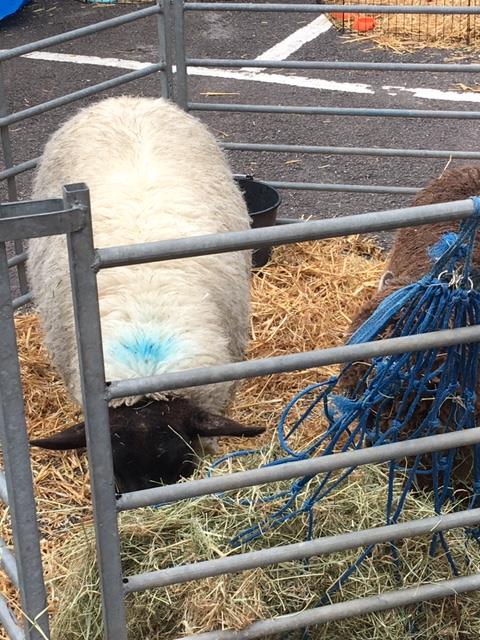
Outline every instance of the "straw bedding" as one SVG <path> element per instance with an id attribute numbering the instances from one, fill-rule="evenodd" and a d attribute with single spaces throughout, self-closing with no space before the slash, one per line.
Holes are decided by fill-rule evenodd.
<path id="1" fill-rule="evenodd" d="M 253 309 L 251 359 L 340 344 L 352 318 L 368 294 L 374 290 L 383 266 L 381 252 L 373 243 L 354 237 L 275 249 L 271 263 L 253 279 Z M 130 637 L 136 640 L 172 640 L 183 634 L 222 628 L 239 628 L 260 617 L 270 617 L 314 606 L 324 592 L 357 555 L 355 551 L 312 559 L 308 565 L 292 563 L 127 596 Z M 100 640 L 97 578 L 94 564 L 89 488 L 85 457 L 73 452 L 51 452 L 33 449 L 32 457 L 45 567 L 50 595 L 55 640 Z M 145 509 L 120 515 L 124 570 L 126 575 L 235 553 L 228 544 L 231 537 L 275 508 L 275 504 L 244 505 L 239 498 L 264 496 L 266 488 L 252 488 L 231 496 L 233 503 L 210 496 L 158 509 Z M 399 611 L 374 614 L 355 620 L 333 623 L 313 630 L 312 639 L 353 639 L 409 640 L 414 637 L 456 640 L 480 637 L 479 596 L 471 595 Z M 57 430 L 79 419 L 78 408 L 68 402 L 64 390 L 49 365 L 43 348 L 36 318 L 31 315 L 16 318 L 29 432 L 37 436 Z M 255 442 L 264 451 L 225 466 L 219 472 L 252 467 L 276 455 L 274 428 L 280 411 L 296 391 L 335 372 L 335 367 L 244 381 L 231 413 L 242 422 L 267 425 L 267 433 Z M 371 467 L 357 471 L 346 485 L 317 507 L 318 536 L 383 524 L 386 482 L 384 469 Z M 380 546 L 333 600 L 357 597 L 399 587 L 388 548 Z M 399 542 L 405 586 L 451 576 L 443 557 L 427 562 L 428 540 Z M 268 534 L 249 549 L 303 540 L 305 523 L 295 520 Z M 431 516 L 431 501 L 418 494 L 410 497 L 404 516 L 412 518 Z M 465 556 L 465 541 L 462 531 L 448 536 L 460 567 Z M 468 547 L 471 573 L 480 569 L 480 552 L 473 545 Z M 222 442 L 224 452 L 246 446 L 239 438 Z M 16 596 L 1 576 L 0 588 L 14 607 Z M 2 536 L 8 536 L 8 513 L 2 512 Z M 300 436 L 302 444 L 312 436 L 313 422 Z M 199 477 L 207 472 L 208 460 L 198 470 Z M 409 624 L 414 618 L 420 635 Z"/>

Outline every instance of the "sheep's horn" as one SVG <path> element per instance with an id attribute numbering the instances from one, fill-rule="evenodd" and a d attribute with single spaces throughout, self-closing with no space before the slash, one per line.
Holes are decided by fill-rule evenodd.
<path id="1" fill-rule="evenodd" d="M 196 415 L 194 421 L 195 429 L 198 435 L 205 437 L 224 436 L 237 436 L 252 437 L 260 434 L 264 432 L 266 428 L 259 426 L 247 426 L 225 417 L 205 412 L 203 412 Z"/>
<path id="2" fill-rule="evenodd" d="M 86 446 L 85 424 L 82 422 L 46 438 L 34 439 L 30 441 L 31 445 L 54 450 L 61 450 L 85 448 Z"/>

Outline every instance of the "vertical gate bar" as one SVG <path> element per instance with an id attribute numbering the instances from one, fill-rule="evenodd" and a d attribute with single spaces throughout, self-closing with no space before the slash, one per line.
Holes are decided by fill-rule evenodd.
<path id="1" fill-rule="evenodd" d="M 174 4 L 175 51 L 176 73 L 175 95 L 177 104 L 185 110 L 188 110 L 188 80 L 186 63 L 185 40 L 185 23 L 184 0 L 173 0 Z"/>
<path id="2" fill-rule="evenodd" d="M 2 356 L 2 365 L 0 369 L 0 433 L 4 457 L 5 473 L 17 566 L 22 609 L 26 618 L 25 627 L 27 640 L 41 640 L 49 637 L 48 617 L 46 609 L 46 596 L 41 559 L 39 536 L 35 505 L 22 389 L 17 349 L 11 293 L 9 284 L 7 256 L 5 243 L 0 243 L 0 352 Z"/>
<path id="3" fill-rule="evenodd" d="M 105 640 L 126 640 L 127 636 L 116 503 L 110 435 L 108 407 L 105 393 L 106 389 L 96 275 L 92 268 L 94 257 L 93 237 L 90 214 L 86 227 L 67 236 L 73 300 L 85 422 L 96 535 L 97 555 L 102 597 Z M 85 185 L 74 185 L 64 188 L 65 208 L 80 207 L 90 213 L 89 192 Z"/>
<path id="4" fill-rule="evenodd" d="M 14 164 L 9 131 L 8 126 L 0 127 L 0 140 L 3 152 L 5 169 L 10 169 Z M 0 117 L 7 115 L 8 111 L 8 102 L 3 73 L 3 68 L 0 62 Z M 17 265 L 16 269 L 18 278 L 20 291 L 22 295 L 28 292 L 28 284 L 26 274 L 26 268 L 24 263 Z M 16 180 L 16 176 L 11 176 L 6 179 L 7 183 L 7 187 L 8 197 L 10 201 L 14 201 L 18 199 Z M 15 252 L 19 254 L 23 252 L 23 242 L 17 239 L 14 243 Z"/>
<path id="5" fill-rule="evenodd" d="M 157 24 L 159 48 L 159 62 L 165 65 L 165 70 L 160 72 L 162 97 L 170 99 L 174 98 L 173 81 L 172 52 L 172 39 L 171 35 L 172 27 L 172 21 L 170 0 L 157 0 L 160 11 L 157 15 Z"/>

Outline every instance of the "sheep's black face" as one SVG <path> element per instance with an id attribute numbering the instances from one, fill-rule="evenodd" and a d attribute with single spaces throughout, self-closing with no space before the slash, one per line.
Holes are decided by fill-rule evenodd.
<path id="1" fill-rule="evenodd" d="M 116 485 L 119 492 L 128 492 L 151 488 L 163 484 L 170 484 L 190 475 L 195 468 L 196 458 L 194 446 L 199 436 L 214 437 L 223 435 L 240 436 L 253 436 L 265 431 L 260 427 L 247 427 L 226 418 L 200 410 L 187 400 L 180 398 L 172 398 L 164 401 L 152 401 L 128 407 L 124 406 L 110 409 L 110 422 L 113 462 Z M 48 438 L 33 440 L 30 444 L 51 449 L 67 449 L 82 448 L 86 447 L 85 427 L 82 423 Z"/>
<path id="2" fill-rule="evenodd" d="M 196 436 L 193 424 L 194 413 L 191 404 L 181 399 L 175 399 L 163 402 L 153 401 L 142 406 L 120 407 L 110 411 L 113 462 L 117 490 L 122 493 L 150 488 L 158 485 L 175 483 L 182 477 L 189 477 L 195 468 L 195 453 L 193 445 Z"/>

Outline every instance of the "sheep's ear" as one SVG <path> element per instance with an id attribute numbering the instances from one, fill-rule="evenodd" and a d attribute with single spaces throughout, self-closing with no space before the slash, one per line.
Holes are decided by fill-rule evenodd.
<path id="1" fill-rule="evenodd" d="M 205 412 L 199 412 L 195 414 L 193 421 L 194 430 L 197 435 L 204 437 L 227 436 L 239 436 L 252 437 L 264 432 L 266 428 L 258 426 L 246 426 L 225 417 Z"/>
<path id="2" fill-rule="evenodd" d="M 36 439 L 30 441 L 31 445 L 54 450 L 61 450 L 85 448 L 86 446 L 85 424 L 82 422 L 46 438 Z"/>

